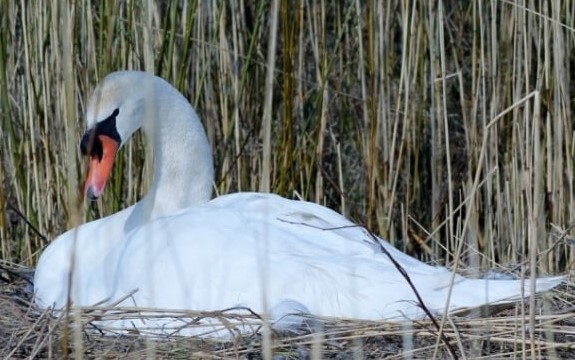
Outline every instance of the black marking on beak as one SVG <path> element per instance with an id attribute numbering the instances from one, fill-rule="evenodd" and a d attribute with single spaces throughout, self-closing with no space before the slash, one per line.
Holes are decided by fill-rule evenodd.
<path id="1" fill-rule="evenodd" d="M 80 150 L 83 155 L 92 157 L 97 156 L 99 161 L 101 161 L 103 156 L 103 147 L 98 135 L 105 135 L 115 140 L 121 145 L 121 138 L 117 131 L 116 124 L 116 118 L 119 113 L 118 107 L 113 113 L 104 120 L 97 123 L 90 129 L 87 130 L 83 136 L 80 145 Z"/>

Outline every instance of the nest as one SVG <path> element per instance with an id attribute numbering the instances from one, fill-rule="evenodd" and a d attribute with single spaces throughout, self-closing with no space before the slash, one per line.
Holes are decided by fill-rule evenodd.
<path id="1" fill-rule="evenodd" d="M 241 334 L 230 331 L 230 336 L 225 339 L 171 335 L 146 336 L 134 330 L 111 331 L 98 326 L 98 320 L 114 317 L 134 317 L 140 315 L 134 311 L 118 309 L 82 309 L 56 316 L 52 311 L 37 308 L 32 299 L 29 269 L 4 267 L 0 278 L 3 284 L 0 290 L 0 358 L 61 358 L 72 356 L 89 359 L 114 358 L 186 358 L 219 359 L 230 358 L 253 359 L 265 358 L 282 359 L 315 359 L 323 358 L 340 359 L 363 358 L 370 359 L 437 358 L 441 359 L 464 358 L 485 359 L 516 358 L 575 358 L 575 286 L 566 284 L 538 299 L 537 308 L 531 313 L 526 302 L 513 304 L 504 309 L 494 307 L 473 310 L 436 319 L 442 326 L 442 338 L 431 321 L 396 323 L 380 321 L 365 321 L 346 319 L 314 319 L 322 325 L 313 332 L 303 330 L 299 333 L 283 334 L 263 331 L 263 327 L 255 327 L 253 333 Z M 168 314 L 173 317 L 181 317 L 186 326 L 200 326 L 198 319 L 215 318 L 223 324 L 241 321 L 252 324 L 261 320 L 257 315 L 247 312 L 241 315 L 224 312 L 186 312 Z"/>

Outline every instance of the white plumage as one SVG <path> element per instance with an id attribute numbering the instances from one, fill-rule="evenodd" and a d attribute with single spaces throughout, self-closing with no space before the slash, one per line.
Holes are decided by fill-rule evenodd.
<path id="1" fill-rule="evenodd" d="M 437 314 L 444 311 L 450 291 L 449 310 L 515 300 L 530 293 L 529 285 L 516 280 L 494 280 L 468 279 L 453 274 L 446 269 L 427 265 L 397 250 L 384 241 L 377 239 L 332 210 L 313 203 L 286 199 L 273 194 L 237 193 L 210 199 L 213 174 L 211 150 L 198 117 L 185 98 L 163 79 L 141 72 L 120 72 L 109 75 L 96 90 L 88 108 L 88 132 L 118 109 L 115 125 L 122 144 L 141 126 L 151 138 L 154 151 L 155 170 L 154 183 L 148 195 L 135 205 L 113 215 L 72 229 L 54 240 L 41 256 L 35 275 L 35 292 L 39 306 L 64 308 L 69 292 L 74 306 L 110 305 L 141 308 L 208 311 L 240 306 L 248 307 L 257 313 L 270 313 L 278 328 L 296 326 L 298 321 L 277 322 L 289 314 L 302 312 L 320 316 L 393 320 L 418 319 L 424 316 L 412 290 L 381 249 L 382 245 L 406 271 L 429 309 Z M 103 324 L 110 327 L 152 327 L 153 332 L 167 332 L 163 327 L 182 324 L 177 320 L 166 318 L 153 320 L 111 321 Z M 562 277 L 537 279 L 537 291 L 545 291 L 561 283 Z M 202 332 L 185 328 L 181 333 L 190 335 Z M 67 288 L 70 272 L 72 287 Z"/>

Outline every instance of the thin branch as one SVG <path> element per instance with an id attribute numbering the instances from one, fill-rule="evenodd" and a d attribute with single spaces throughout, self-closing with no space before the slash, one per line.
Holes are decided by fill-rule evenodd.
<path id="1" fill-rule="evenodd" d="M 8 208 L 16 213 L 30 228 L 42 241 L 44 245 L 48 245 L 50 243 L 49 242 L 46 236 L 40 233 L 40 232 L 28 219 L 24 214 L 11 204 L 7 204 Z"/>

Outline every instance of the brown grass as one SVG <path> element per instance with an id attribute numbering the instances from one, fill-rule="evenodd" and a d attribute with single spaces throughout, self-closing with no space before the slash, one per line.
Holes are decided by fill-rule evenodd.
<path id="1" fill-rule="evenodd" d="M 30 294 L 26 288 L 27 283 L 3 271 L 2 279 L 6 284 L 0 293 L 0 353 L 3 358 L 60 358 L 68 356 L 91 359 L 114 358 L 189 358 L 216 359 L 231 358 L 254 359 L 264 358 L 262 340 L 259 335 L 237 336 L 227 340 L 205 339 L 174 336 L 146 337 L 134 332 L 119 334 L 105 332 L 94 320 L 94 311 L 86 309 L 70 323 L 65 322 L 63 317 L 52 317 L 48 311 L 38 310 L 30 301 Z M 573 315 L 575 290 L 572 286 L 564 286 L 546 295 L 550 308 L 543 310 L 544 302 L 538 301 L 534 331 L 530 332 L 527 318 L 521 314 L 522 309 L 520 304 L 497 309 L 493 308 L 450 316 L 444 330 L 444 335 L 459 358 L 487 359 L 518 358 L 525 357 L 539 359 L 559 358 L 570 359 L 575 355 L 575 319 Z M 439 340 L 437 332 L 429 321 L 421 321 L 411 324 L 335 319 L 321 319 L 321 331 L 314 333 L 305 332 L 299 335 L 275 334 L 272 338 L 272 353 L 275 358 L 290 359 L 322 358 L 345 359 L 357 358 L 372 359 L 405 359 L 452 358 L 444 343 Z M 187 319 L 215 317 L 237 321 L 239 317 L 218 313 L 187 312 L 171 315 Z M 97 319 L 109 319 L 133 314 L 114 309 Z M 68 341 L 66 337 L 78 332 L 78 341 Z M 244 321 L 254 322 L 254 316 L 245 316 Z"/>
<path id="2" fill-rule="evenodd" d="M 199 110 L 214 149 L 217 193 L 265 189 L 290 197 L 297 196 L 326 205 L 367 226 L 399 248 L 427 262 L 441 264 L 471 275 L 497 269 L 528 275 L 566 273 L 574 267 L 573 222 L 575 211 L 573 117 L 571 110 L 571 68 L 574 63 L 575 5 L 572 1 L 404 1 L 322 1 L 280 2 L 277 9 L 263 0 L 219 2 L 187 1 L 174 2 L 132 1 L 19 2 L 0 0 L 0 255 L 5 264 L 33 267 L 46 243 L 71 226 L 116 211 L 138 200 L 147 190 L 152 168 L 145 156 L 145 142 L 138 136 L 123 151 L 105 197 L 94 206 L 81 205 L 85 211 L 77 212 L 84 163 L 78 151 L 85 101 L 97 82 L 114 69 L 140 69 L 152 71 L 174 84 Z M 131 341 L 142 346 L 135 358 L 149 351 L 159 356 L 188 357 L 196 340 L 180 339 L 161 343 L 149 340 L 100 338 L 76 331 L 76 342 L 63 339 L 62 324 L 21 304 L 20 286 L 2 285 L 2 333 L 8 336 L 0 356 L 60 355 L 77 351 L 82 358 L 105 348 L 113 353 Z M 544 337 L 527 345 L 527 335 L 516 330 L 500 333 L 496 325 L 501 320 L 509 331 L 517 321 L 513 315 L 483 319 L 481 324 L 454 321 L 446 324 L 459 348 L 486 354 L 492 350 L 503 357 L 564 356 L 573 324 L 545 305 L 541 313 L 530 311 L 531 327 L 553 320 Z M 348 329 L 335 343 L 345 343 L 350 356 L 372 355 L 370 345 L 394 343 L 392 333 L 405 334 L 388 324 L 371 324 L 374 332 L 363 331 L 365 323 L 330 323 L 330 327 Z M 424 323 L 406 331 L 418 351 L 436 340 Z M 573 291 L 569 286 L 553 296 L 563 309 L 573 308 Z M 224 346 L 220 357 L 239 354 Z M 257 354 L 256 341 L 242 347 Z M 336 347 L 324 346 L 324 354 L 336 354 Z M 278 28 L 269 29 L 275 18 Z M 9 292 L 18 289 L 16 300 Z M 523 310 L 537 308 L 533 302 Z"/>

